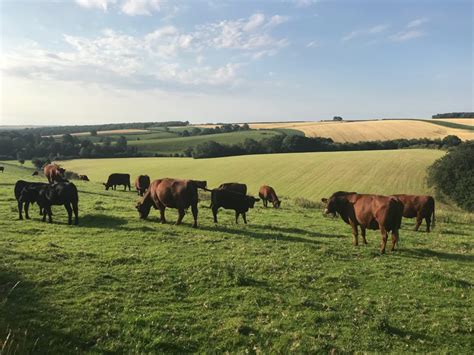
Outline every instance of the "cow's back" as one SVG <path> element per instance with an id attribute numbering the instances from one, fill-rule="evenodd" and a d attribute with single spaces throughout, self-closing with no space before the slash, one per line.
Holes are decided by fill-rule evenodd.
<path id="1" fill-rule="evenodd" d="M 403 204 L 397 197 L 390 196 L 363 194 L 353 194 L 349 198 L 353 205 L 355 217 L 357 221 L 360 225 L 370 229 L 379 229 L 381 225 L 388 230 L 399 229 L 401 224 L 401 220 L 403 212 Z"/>
<path id="2" fill-rule="evenodd" d="M 248 194 L 247 193 L 247 186 L 246 184 L 238 183 L 222 183 L 218 188 L 218 189 L 230 191 L 243 194 L 244 195 Z"/>
<path id="3" fill-rule="evenodd" d="M 165 179 L 155 180 L 150 187 L 152 193 L 164 206 L 174 208 L 187 208 L 193 204 L 197 204 L 198 197 L 197 186 L 192 180 L 185 180 L 169 178 L 163 178 Z"/>
<path id="4" fill-rule="evenodd" d="M 130 174 L 120 173 L 113 173 L 109 175 L 108 182 L 110 184 L 126 184 L 130 182 Z"/>
<path id="5" fill-rule="evenodd" d="M 435 202 L 433 197 L 428 195 L 414 195 L 398 194 L 393 196 L 400 200 L 404 204 L 403 216 L 407 218 L 412 218 L 417 217 L 418 214 L 425 215 L 431 215 L 434 209 Z"/>

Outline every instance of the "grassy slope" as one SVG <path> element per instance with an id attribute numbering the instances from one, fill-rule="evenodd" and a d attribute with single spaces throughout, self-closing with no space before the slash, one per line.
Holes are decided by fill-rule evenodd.
<path id="1" fill-rule="evenodd" d="M 251 138 L 257 140 L 272 136 L 279 133 L 275 131 L 267 130 L 253 130 L 249 131 L 235 132 L 201 136 L 183 137 L 159 139 L 143 139 L 139 141 L 130 141 L 129 145 L 138 147 L 140 151 L 170 153 L 181 152 L 189 147 L 193 147 L 205 141 L 213 140 L 219 143 L 234 144 L 242 142 L 247 138 Z"/>
<path id="2" fill-rule="evenodd" d="M 31 170 L 7 166 L 0 188 L 0 340 L 11 334 L 5 350 L 63 353 L 82 351 L 106 352 L 184 352 L 208 350 L 238 352 L 250 351 L 351 352 L 438 352 L 471 353 L 473 347 L 472 286 L 474 282 L 472 243 L 474 228 L 472 215 L 437 210 L 437 226 L 432 234 L 411 232 L 413 221 L 404 221 L 399 252 L 380 257 L 377 252 L 379 237 L 377 232 L 368 232 L 368 247 L 352 247 L 348 227 L 337 219 L 323 218 L 319 210 L 302 209 L 285 200 L 281 210 L 257 208 L 249 213 L 249 226 L 233 225 L 231 212 L 220 212 L 220 225 L 213 226 L 207 200 L 200 205 L 200 229 L 190 229 L 190 217 L 186 216 L 184 226 L 159 225 L 155 210 L 147 221 L 139 221 L 133 207 L 136 195 L 126 191 L 105 192 L 99 183 L 77 182 L 80 193 L 80 227 L 66 226 L 64 209 L 55 206 L 54 225 L 45 225 L 38 221 L 37 208 L 33 208 L 31 221 L 16 221 L 15 203 L 12 193 L 13 182 L 20 178 L 42 180 L 30 176 Z M 168 220 L 175 221 L 176 211 L 168 211 Z M 374 166 L 381 163 L 372 156 Z"/>
<path id="3" fill-rule="evenodd" d="M 170 158 L 139 158 L 119 159 L 75 160 L 61 163 L 68 169 L 89 176 L 93 181 L 103 182 L 111 172 L 129 172 L 133 177 L 146 173 L 153 179 L 164 177 L 194 178 L 208 181 L 209 186 L 216 186 L 223 182 L 238 181 L 248 184 L 250 192 L 256 193 L 262 184 L 268 184 L 274 187 L 279 194 L 317 199 L 339 190 L 352 190 L 379 193 L 395 193 L 399 192 L 416 193 L 427 192 L 424 179 L 426 167 L 445 153 L 441 151 L 416 149 L 410 150 L 316 153 L 273 154 L 269 155 L 242 156 L 212 159 Z"/>
<path id="4" fill-rule="evenodd" d="M 289 128 L 303 131 L 308 136 L 331 137 L 334 141 L 343 142 L 351 142 L 377 140 L 388 140 L 402 138 L 442 138 L 448 135 L 456 135 L 464 140 L 474 139 L 474 132 L 468 130 L 448 127 L 430 124 L 428 121 L 408 120 L 379 120 L 380 121 L 324 122 L 281 123 L 261 124 L 251 124 L 250 128 Z"/>

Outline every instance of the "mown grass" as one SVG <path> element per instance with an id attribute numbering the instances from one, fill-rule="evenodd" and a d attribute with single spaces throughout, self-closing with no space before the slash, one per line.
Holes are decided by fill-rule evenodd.
<path id="1" fill-rule="evenodd" d="M 251 193 L 257 194 L 260 186 L 266 184 L 273 186 L 278 194 L 315 200 L 319 200 L 337 190 L 378 193 L 412 193 L 417 194 L 430 192 L 426 185 L 425 176 L 425 169 L 445 153 L 439 150 L 417 149 L 409 150 L 303 153 L 242 156 L 208 159 L 174 158 L 84 159 L 60 162 L 65 168 L 81 174 L 85 174 L 95 182 L 104 182 L 110 173 L 117 172 L 131 173 L 132 179 L 141 174 L 147 174 L 153 179 L 165 177 L 178 177 L 203 180 L 207 180 L 210 187 L 215 187 L 224 182 L 236 181 L 246 183 Z"/>
<path id="2" fill-rule="evenodd" d="M 10 334 L 5 353 L 138 352 L 340 352 L 428 352 L 473 353 L 472 287 L 474 283 L 472 241 L 474 230 L 474 217 L 448 207 L 437 211 L 437 224 L 433 233 L 413 232 L 413 220 L 404 220 L 399 251 L 379 256 L 379 233 L 368 233 L 369 246 L 352 247 L 349 228 L 341 220 L 323 217 L 320 209 L 298 203 L 284 195 L 281 210 L 265 209 L 259 205 L 249 213 L 249 226 L 233 224 L 233 212 L 220 211 L 218 226 L 214 225 L 207 201 L 200 202 L 199 229 L 191 229 L 191 217 L 187 215 L 182 226 L 159 224 L 157 211 L 153 211 L 148 221 L 140 221 L 133 207 L 137 197 L 133 192 L 107 191 L 97 182 L 76 182 L 80 195 L 80 226 L 68 226 L 64 209 L 55 206 L 52 225 L 40 223 L 36 205 L 32 209 L 30 221 L 18 221 L 12 185 L 19 178 L 42 181 L 40 177 L 30 177 L 31 169 L 5 164 L 6 172 L 0 175 L 0 342 Z M 168 221 L 174 221 L 178 213 L 172 210 L 168 212 Z M 126 168 L 129 164 L 117 159 L 116 165 Z"/>

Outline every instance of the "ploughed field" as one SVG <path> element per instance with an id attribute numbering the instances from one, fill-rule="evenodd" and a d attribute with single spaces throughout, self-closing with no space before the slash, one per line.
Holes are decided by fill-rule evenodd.
<path id="1" fill-rule="evenodd" d="M 79 226 L 68 226 L 64 207 L 54 206 L 53 225 L 41 223 L 36 205 L 29 210 L 33 220 L 18 221 L 13 190 L 15 180 L 46 181 L 41 177 L 30 177 L 32 169 L 19 167 L 17 162 L 4 162 L 5 172 L 0 175 L 0 341 L 6 353 L 26 351 L 64 353 L 89 351 L 96 352 L 185 352 L 210 350 L 236 352 L 382 351 L 405 352 L 409 351 L 471 353 L 473 348 L 472 286 L 474 282 L 472 240 L 474 233 L 474 217 L 449 206 L 437 205 L 435 230 L 430 234 L 412 231 L 414 221 L 404 219 L 398 251 L 379 256 L 379 231 L 368 231 L 369 246 L 353 247 L 349 227 L 339 219 L 324 217 L 319 204 L 294 199 L 300 197 L 315 199 L 330 189 L 350 189 L 362 192 L 428 192 L 424 182 L 423 169 L 441 155 L 440 151 L 409 150 L 392 152 L 320 153 L 238 157 L 207 160 L 157 158 L 74 161 L 62 163 L 66 168 L 90 176 L 92 182 L 74 181 L 79 190 Z M 148 173 L 152 179 L 165 176 L 207 179 L 210 187 L 231 180 L 248 182 L 250 191 L 255 193 L 257 181 L 273 185 L 282 201 L 282 209 L 263 208 L 260 203 L 248 213 L 249 225 L 235 224 L 233 211 L 219 211 L 219 225 L 214 225 L 205 191 L 199 206 L 199 229 L 191 228 L 192 217 L 187 213 L 181 226 L 159 224 L 157 211 L 152 210 L 148 221 L 139 220 L 134 207 L 137 197 L 134 192 L 106 191 L 100 183 L 108 172 Z M 176 210 L 167 210 L 167 221 L 174 222 L 177 216 Z M 373 168 L 362 172 L 369 160 Z"/>

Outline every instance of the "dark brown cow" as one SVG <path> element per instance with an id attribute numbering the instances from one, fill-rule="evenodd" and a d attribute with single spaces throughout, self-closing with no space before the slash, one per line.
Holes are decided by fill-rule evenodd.
<path id="1" fill-rule="evenodd" d="M 214 223 L 217 223 L 217 215 L 219 208 L 230 209 L 235 211 L 235 222 L 238 223 L 238 218 L 241 214 L 245 224 L 247 224 L 246 213 L 249 209 L 254 207 L 255 202 L 260 201 L 252 196 L 244 195 L 236 192 L 218 188 L 211 190 L 211 205 L 210 207 L 213 213 Z"/>
<path id="2" fill-rule="evenodd" d="M 29 214 L 29 208 L 30 204 L 37 202 L 37 198 L 40 189 L 49 185 L 46 183 L 33 182 L 29 182 L 22 180 L 18 180 L 15 185 L 14 190 L 14 194 L 18 204 L 19 219 L 21 220 L 23 219 L 22 212 L 24 207 L 24 210 L 26 219 L 30 219 Z M 28 194 L 23 193 L 25 189 L 28 190 Z M 40 206 L 40 214 L 42 214 L 42 209 Z"/>
<path id="3" fill-rule="evenodd" d="M 90 181 L 87 175 L 79 175 L 79 179 L 85 181 Z"/>
<path id="4" fill-rule="evenodd" d="M 146 219 L 152 206 L 156 209 L 160 210 L 161 223 L 166 223 L 165 214 L 166 207 L 178 209 L 178 216 L 177 225 L 181 224 L 187 208 L 191 207 L 194 220 L 193 228 L 197 228 L 198 206 L 198 187 L 203 188 L 208 184 L 204 181 L 184 180 L 167 178 L 152 181 L 141 202 L 138 202 L 136 207 L 139 213 L 140 218 Z"/>
<path id="5" fill-rule="evenodd" d="M 66 181 L 65 177 L 64 176 L 65 169 L 61 168 L 59 165 L 55 164 L 47 164 L 44 168 L 44 174 L 48 180 L 49 183 L 51 184 L 55 182 L 62 182 Z"/>
<path id="6" fill-rule="evenodd" d="M 269 201 L 273 204 L 274 208 L 279 208 L 281 204 L 281 202 L 278 198 L 273 188 L 269 186 L 265 185 L 264 185 L 260 187 L 259 192 L 259 196 L 262 200 L 264 207 L 268 207 L 268 201 Z"/>
<path id="7" fill-rule="evenodd" d="M 135 183 L 135 187 L 139 196 L 143 196 L 147 189 L 149 188 L 150 184 L 150 179 L 148 175 L 140 175 L 136 178 Z"/>
<path id="8" fill-rule="evenodd" d="M 119 185 L 123 185 L 124 187 L 124 192 L 128 186 L 130 192 L 131 189 L 130 184 L 130 174 L 116 173 L 114 173 L 109 175 L 107 182 L 102 184 L 104 185 L 106 190 L 110 190 L 108 189 L 111 188 L 116 191 L 116 186 Z"/>
<path id="9" fill-rule="evenodd" d="M 432 196 L 424 195 L 414 195 L 396 194 L 398 195 L 392 195 L 396 197 L 404 204 L 403 217 L 408 218 L 416 218 L 415 232 L 416 230 L 417 232 L 424 218 L 426 222 L 426 231 L 430 233 L 430 226 L 434 227 L 435 223 L 435 201 Z"/>
<path id="10" fill-rule="evenodd" d="M 4 167 L 2 166 L 0 166 L 0 170 L 3 174 L 4 170 Z"/>
<path id="11" fill-rule="evenodd" d="M 245 195 L 247 194 L 247 186 L 246 184 L 238 183 L 223 183 L 217 188 L 219 189 L 236 192 Z"/>
<path id="12" fill-rule="evenodd" d="M 380 230 L 382 235 L 381 254 L 385 253 L 385 249 L 388 236 L 388 232 L 392 231 L 392 246 L 391 251 L 393 251 L 399 238 L 399 232 L 403 211 L 403 205 L 401 201 L 395 197 L 391 196 L 387 196 L 363 194 L 358 194 L 354 192 L 335 192 L 329 199 L 323 198 L 322 202 L 326 203 L 326 208 L 325 213 L 335 215 L 337 212 L 346 223 L 351 225 L 354 239 L 354 245 L 358 245 L 358 226 L 360 226 L 363 242 L 367 245 L 366 234 L 366 229 Z"/>

